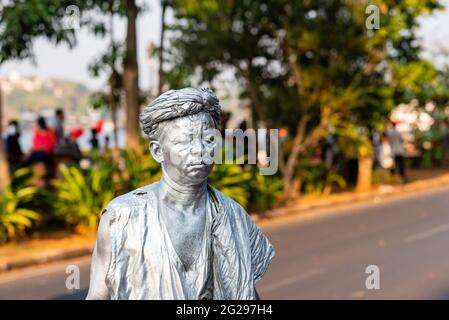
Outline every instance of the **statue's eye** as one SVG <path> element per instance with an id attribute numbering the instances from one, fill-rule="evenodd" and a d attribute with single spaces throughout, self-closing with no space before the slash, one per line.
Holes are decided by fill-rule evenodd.
<path id="1" fill-rule="evenodd" d="M 171 140 L 173 144 L 188 144 L 193 140 L 193 136 L 192 134 L 188 134 L 186 135 L 182 135 L 178 136 Z"/>

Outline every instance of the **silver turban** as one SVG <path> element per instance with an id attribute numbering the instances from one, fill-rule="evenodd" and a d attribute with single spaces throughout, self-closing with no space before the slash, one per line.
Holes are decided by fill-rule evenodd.
<path id="1" fill-rule="evenodd" d="M 212 90 L 205 88 L 198 89 L 196 88 L 184 88 L 177 90 L 171 90 L 164 93 L 151 102 L 149 105 L 144 108 L 140 114 L 140 122 L 143 130 L 148 136 L 153 137 L 157 129 L 159 123 L 164 121 L 195 114 L 202 112 L 207 112 L 213 119 L 217 127 L 220 121 L 221 108 L 217 97 Z"/>

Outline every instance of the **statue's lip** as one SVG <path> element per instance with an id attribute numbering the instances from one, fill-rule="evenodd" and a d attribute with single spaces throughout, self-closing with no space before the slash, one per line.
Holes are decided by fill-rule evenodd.
<path id="1" fill-rule="evenodd" d="M 190 167 L 203 167 L 207 165 L 203 163 L 193 163 L 188 165 Z"/>

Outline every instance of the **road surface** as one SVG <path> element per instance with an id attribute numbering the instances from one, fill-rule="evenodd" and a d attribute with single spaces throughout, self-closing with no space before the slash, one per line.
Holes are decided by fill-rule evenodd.
<path id="1" fill-rule="evenodd" d="M 278 221 L 264 228 L 265 232 L 274 244 L 277 254 L 264 278 L 258 285 L 258 290 L 262 298 L 269 299 L 449 299 L 449 187 L 416 194 L 358 204 L 313 212 L 315 219 L 306 219 L 307 215 Z M 89 265 L 90 261 L 88 257 L 7 273 L 0 276 L 0 299 L 83 299 L 87 291 L 89 279 Z M 67 290 L 66 285 L 66 265 L 77 265 L 80 269 L 80 289 Z M 378 267 L 380 288 L 368 290 L 366 286 L 366 279 L 371 275 L 364 272 L 370 264 Z"/>

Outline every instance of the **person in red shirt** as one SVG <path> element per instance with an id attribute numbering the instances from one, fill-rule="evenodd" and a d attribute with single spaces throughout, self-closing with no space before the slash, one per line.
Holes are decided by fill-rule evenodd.
<path id="1" fill-rule="evenodd" d="M 49 153 L 52 153 L 55 147 L 57 140 L 56 135 L 53 129 L 47 127 L 45 119 L 43 117 L 39 117 L 37 121 L 37 127 L 34 132 L 32 143 L 32 151 L 41 151 Z"/>
<path id="2" fill-rule="evenodd" d="M 45 179 L 47 180 L 53 176 L 53 151 L 55 147 L 57 142 L 57 138 L 54 130 L 48 127 L 44 118 L 40 116 L 37 121 L 37 126 L 35 130 L 33 135 L 32 142 L 31 153 L 28 158 L 23 165 L 28 166 L 32 165 L 36 163 L 44 163 L 46 168 L 46 172 Z"/>

